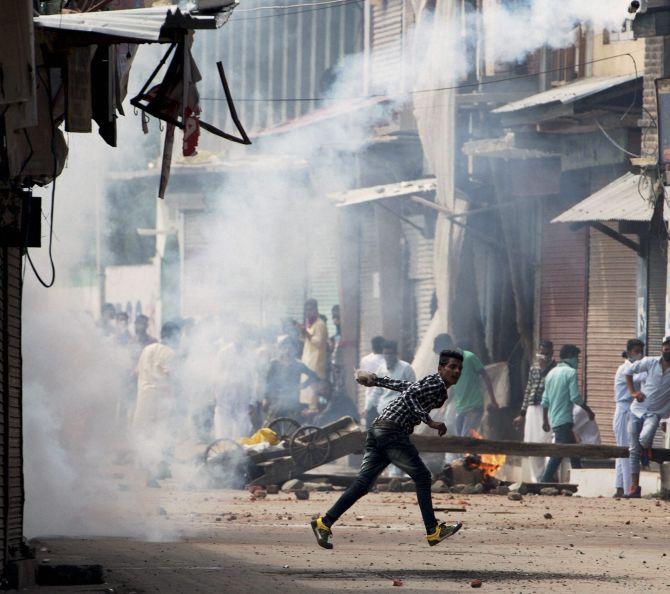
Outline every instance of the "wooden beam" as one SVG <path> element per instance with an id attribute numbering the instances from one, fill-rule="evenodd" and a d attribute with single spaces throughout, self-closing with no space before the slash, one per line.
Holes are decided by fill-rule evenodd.
<path id="1" fill-rule="evenodd" d="M 545 457 L 585 457 L 595 459 L 607 459 L 628 457 L 628 449 L 624 447 L 571 444 L 554 444 L 483 440 L 467 437 L 447 437 L 414 435 L 411 440 L 421 452 L 438 452 L 484 454 L 502 454 L 520 456 Z"/>
<path id="2" fill-rule="evenodd" d="M 603 233 L 618 242 L 636 252 L 637 254 L 642 255 L 642 252 L 640 244 L 633 241 L 609 227 L 601 222 L 594 221 L 589 223 L 593 228 Z"/>

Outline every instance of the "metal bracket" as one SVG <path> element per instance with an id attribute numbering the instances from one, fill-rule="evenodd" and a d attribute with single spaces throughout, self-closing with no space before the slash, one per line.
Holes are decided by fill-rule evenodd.
<path id="1" fill-rule="evenodd" d="M 179 118 L 168 115 L 152 108 L 149 102 L 152 99 L 162 99 L 166 93 L 166 89 L 159 88 L 156 98 L 147 96 L 146 92 L 150 85 L 173 51 L 181 52 L 185 51 L 185 43 L 182 41 L 171 45 L 138 94 L 130 100 L 131 105 L 154 117 L 169 123 L 183 130 L 185 125 Z M 200 119 L 199 123 L 200 127 L 215 135 L 233 142 L 246 145 L 252 144 L 238 116 L 225 74 L 222 62 L 218 61 L 217 68 L 231 117 L 240 136 L 232 135 Z"/>

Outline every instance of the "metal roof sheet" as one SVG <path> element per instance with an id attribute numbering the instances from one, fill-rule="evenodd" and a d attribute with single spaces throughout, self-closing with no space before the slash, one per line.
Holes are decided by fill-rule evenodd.
<path id="1" fill-rule="evenodd" d="M 272 128 L 266 129 L 254 135 L 254 138 L 258 138 L 293 132 L 297 130 L 335 118 L 345 116 L 363 109 L 372 108 L 380 104 L 390 102 L 389 98 L 384 96 L 373 96 L 337 101 L 325 107 L 317 109 L 298 118 L 290 120 Z"/>
<path id="2" fill-rule="evenodd" d="M 416 180 L 406 181 L 369 187 L 355 189 L 343 192 L 329 194 L 328 197 L 337 203 L 336 206 L 341 207 L 351 206 L 378 200 L 402 197 L 406 196 L 431 194 L 436 192 L 437 188 L 437 182 L 435 177 L 429 177 Z M 459 188 L 455 188 L 456 197 L 462 199 L 467 199 L 466 193 Z"/>
<path id="3" fill-rule="evenodd" d="M 650 221 L 654 211 L 654 198 L 657 194 L 654 184 L 646 177 L 638 175 L 627 173 L 553 219 L 552 223 L 565 223 L 599 221 Z M 667 216 L 664 210 L 664 217 L 667 221 Z"/>
<path id="4" fill-rule="evenodd" d="M 503 114 L 546 105 L 553 103 L 567 104 L 596 94 L 614 87 L 636 80 L 641 76 L 634 74 L 601 77 L 590 77 L 573 83 L 560 86 L 507 104 L 493 110 L 492 113 Z"/>
<path id="5" fill-rule="evenodd" d="M 124 10 L 102 11 L 79 13 L 71 13 L 35 16 L 33 20 L 36 27 L 51 30 L 97 34 L 126 39 L 150 42 L 158 42 L 164 29 L 214 29 L 222 26 L 227 20 L 237 4 L 237 0 L 230 0 L 219 12 L 207 14 L 183 11 L 176 5 Z"/>

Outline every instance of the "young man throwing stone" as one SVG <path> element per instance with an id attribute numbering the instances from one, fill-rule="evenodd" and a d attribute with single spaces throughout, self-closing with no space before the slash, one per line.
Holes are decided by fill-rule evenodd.
<path id="1" fill-rule="evenodd" d="M 421 459 L 417 450 L 409 438 L 415 426 L 423 422 L 443 436 L 447 430 L 445 424 L 431 419 L 430 411 L 441 407 L 447 399 L 447 389 L 457 383 L 462 371 L 463 357 L 461 351 L 443 350 L 440 354 L 437 372 L 413 383 L 408 381 L 381 378 L 370 372 L 357 371 L 356 380 L 363 386 L 378 386 L 402 392 L 400 396 L 391 402 L 375 420 L 367 431 L 364 456 L 358 476 L 326 514 L 313 520 L 311 526 L 320 547 L 333 549 L 331 527 L 355 502 L 367 493 L 383 470 L 392 463 L 409 475 L 415 483 L 418 501 L 426 531 L 429 545 L 434 546 L 455 533 L 463 526 L 460 522 L 450 525 L 438 522 L 435 517 L 431 498 L 431 474 Z"/>

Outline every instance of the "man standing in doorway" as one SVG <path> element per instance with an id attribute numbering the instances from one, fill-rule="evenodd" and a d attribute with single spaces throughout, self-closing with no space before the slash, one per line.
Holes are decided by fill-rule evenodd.
<path id="1" fill-rule="evenodd" d="M 513 421 L 514 427 L 518 429 L 524 426 L 524 441 L 535 443 L 551 443 L 551 433 L 544 430 L 544 415 L 541 403 L 545 385 L 545 379 L 548 373 L 556 367 L 556 362 L 553 357 L 553 342 L 544 340 L 540 342 L 536 359 L 536 364 L 530 368 L 528 380 L 520 413 Z M 533 482 L 539 482 L 545 467 L 545 459 L 540 457 L 525 458 L 530 477 Z"/>
<path id="2" fill-rule="evenodd" d="M 392 462 L 412 477 L 415 484 L 418 502 L 427 534 L 427 540 L 430 546 L 436 545 L 459 530 L 462 526 L 460 522 L 452 525 L 438 522 L 434 513 L 431 494 L 431 473 L 421 459 L 417 450 L 409 438 L 415 426 L 423 422 L 443 436 L 447 431 L 444 423 L 432 420 L 429 413 L 434 409 L 441 407 L 447 399 L 447 389 L 458 382 L 462 368 L 462 356 L 460 352 L 447 350 L 440 354 L 437 372 L 414 383 L 382 377 L 361 371 L 357 371 L 357 381 L 364 386 L 379 386 L 402 392 L 383 412 L 367 431 L 364 456 L 359 474 L 354 481 L 327 512 L 310 523 L 319 547 L 333 549 L 331 527 L 343 514 L 368 492 L 383 470 Z"/>
<path id="3" fill-rule="evenodd" d="M 573 430 L 574 423 L 573 412 L 573 404 L 580 406 L 585 410 L 592 421 L 595 417 L 593 411 L 587 406 L 579 394 L 577 379 L 578 358 L 581 351 L 576 345 L 568 344 L 562 347 L 560 353 L 560 362 L 545 376 L 545 386 L 541 404 L 543 408 L 544 421 L 543 427 L 546 432 L 553 431 L 555 444 L 571 444 L 576 442 Z M 552 482 L 563 458 L 550 458 L 546 466 L 541 482 Z M 571 458 L 572 468 L 581 468 L 581 462 L 579 458 Z"/>
<path id="4" fill-rule="evenodd" d="M 296 324 L 300 334 L 300 339 L 303 343 L 302 362 L 317 375 L 321 381 L 326 380 L 326 375 L 328 351 L 328 333 L 326 325 L 319 315 L 318 304 L 315 299 L 308 299 L 305 303 L 304 311 L 305 317 L 304 324 Z M 309 386 L 301 391 L 300 401 L 307 405 L 310 412 L 316 412 L 318 408 L 318 396 L 314 386 Z"/>

